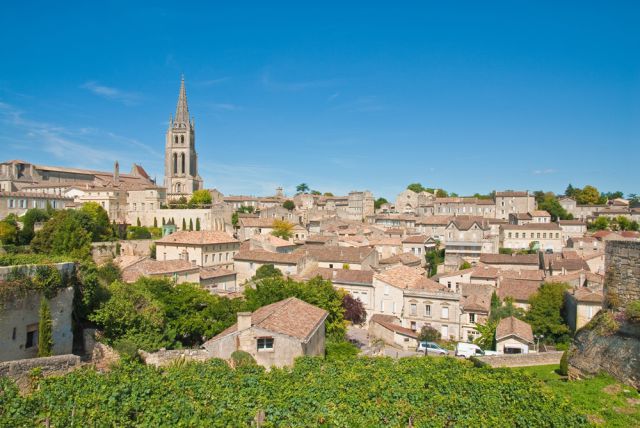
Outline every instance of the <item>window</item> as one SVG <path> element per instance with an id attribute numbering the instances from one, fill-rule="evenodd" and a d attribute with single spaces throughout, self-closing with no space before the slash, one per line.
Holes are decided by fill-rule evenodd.
<path id="1" fill-rule="evenodd" d="M 413 303 L 411 303 L 410 306 L 410 315 L 417 315 L 417 304 Z M 413 324 L 415 324 L 414 322 Z"/>
<path id="2" fill-rule="evenodd" d="M 441 318 L 444 319 L 448 319 L 449 317 L 449 308 L 447 307 L 442 307 L 441 314 Z M 445 335 L 444 337 L 446 337 Z"/>
<path id="3" fill-rule="evenodd" d="M 449 336 L 448 327 L 447 325 L 442 325 L 441 328 L 441 334 L 442 338 L 446 340 Z"/>
<path id="4" fill-rule="evenodd" d="M 273 350 L 274 344 L 274 339 L 270 337 L 261 337 L 257 339 L 257 350 L 260 351 L 269 350 Z"/>
<path id="5" fill-rule="evenodd" d="M 411 324 L 411 330 L 415 331 L 417 330 L 417 326 L 415 321 L 412 321 Z"/>
<path id="6" fill-rule="evenodd" d="M 447 284 L 448 289 L 451 289 L 452 287 L 451 281 L 448 281 Z"/>
<path id="7" fill-rule="evenodd" d="M 431 306 L 427 304 L 426 306 L 425 304 L 425 315 L 430 317 L 431 315 Z"/>
<path id="8" fill-rule="evenodd" d="M 36 323 L 37 324 L 32 324 L 27 326 L 27 333 L 26 337 L 25 348 L 31 348 L 37 346 L 38 340 L 38 324 Z"/>
<path id="9" fill-rule="evenodd" d="M 329 264 L 329 268 L 333 268 L 333 264 Z M 387 294 L 386 291 L 385 294 Z"/>
<path id="10" fill-rule="evenodd" d="M 471 323 L 475 323 L 476 321 L 476 314 L 474 313 L 469 313 L 469 322 Z"/>

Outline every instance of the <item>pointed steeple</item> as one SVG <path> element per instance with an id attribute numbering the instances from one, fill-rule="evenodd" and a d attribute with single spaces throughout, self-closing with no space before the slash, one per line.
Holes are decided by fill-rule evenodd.
<path id="1" fill-rule="evenodd" d="M 176 109 L 176 112 L 174 120 L 174 126 L 182 127 L 186 127 L 189 123 L 189 112 L 188 108 L 186 92 L 184 79 L 184 75 L 182 75 L 181 82 L 180 91 Z"/>

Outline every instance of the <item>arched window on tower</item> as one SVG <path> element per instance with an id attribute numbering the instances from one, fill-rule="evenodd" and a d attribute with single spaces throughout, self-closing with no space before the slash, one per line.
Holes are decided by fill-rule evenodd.
<path id="1" fill-rule="evenodd" d="M 184 144 L 184 136 L 183 134 L 180 138 L 181 142 L 181 144 Z"/>
<path id="2" fill-rule="evenodd" d="M 185 155 L 183 152 L 181 155 L 181 164 L 182 174 L 185 174 Z"/>
<path id="3" fill-rule="evenodd" d="M 177 183 L 175 187 L 176 191 L 176 193 L 180 193 L 181 191 L 181 184 L 179 183 Z"/>
<path id="4" fill-rule="evenodd" d="M 176 145 L 177 143 L 178 145 L 178 136 L 175 136 L 174 140 Z"/>
<path id="5" fill-rule="evenodd" d="M 173 173 L 176 174 L 178 173 L 177 159 L 177 155 L 175 152 L 173 155 Z"/>

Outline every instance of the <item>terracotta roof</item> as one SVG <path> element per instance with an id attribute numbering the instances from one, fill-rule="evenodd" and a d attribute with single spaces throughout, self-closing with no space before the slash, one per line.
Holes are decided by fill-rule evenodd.
<path id="1" fill-rule="evenodd" d="M 227 276 L 236 275 L 236 272 L 222 268 L 218 268 L 204 267 L 200 269 L 200 279 L 209 279 Z"/>
<path id="2" fill-rule="evenodd" d="M 379 260 L 379 264 L 383 265 L 386 264 L 393 264 L 400 263 L 406 265 L 420 265 L 422 261 L 422 258 L 415 255 L 411 253 L 402 253 L 383 259 Z"/>
<path id="3" fill-rule="evenodd" d="M 602 304 L 604 300 L 603 290 L 598 290 L 582 287 L 583 288 L 578 288 L 569 293 L 575 300 L 579 302 L 592 303 L 598 303 Z"/>
<path id="4" fill-rule="evenodd" d="M 396 319 L 392 316 L 380 314 L 375 314 L 371 317 L 370 321 L 378 324 L 386 328 L 391 331 L 413 338 L 417 339 L 418 333 L 412 330 L 401 326 L 395 323 Z"/>
<path id="5" fill-rule="evenodd" d="M 239 218 L 238 220 L 241 227 L 249 227 L 268 228 L 273 228 L 274 218 Z"/>
<path id="6" fill-rule="evenodd" d="M 166 236 L 156 241 L 156 244 L 176 244 L 181 245 L 185 244 L 194 245 L 207 245 L 229 243 L 238 243 L 240 242 L 225 232 L 215 231 L 179 231 Z"/>
<path id="7" fill-rule="evenodd" d="M 329 241 L 335 238 L 335 235 L 321 235 L 316 234 L 312 235 L 309 235 L 306 240 L 306 242 L 320 242 L 324 243 Z"/>
<path id="8" fill-rule="evenodd" d="M 199 268 L 188 261 L 184 260 L 173 260 L 159 261 L 151 259 L 146 259 L 123 269 L 122 275 L 124 282 L 134 282 L 142 276 L 161 275 L 167 275 L 177 273 L 192 271 L 197 271 Z"/>
<path id="9" fill-rule="evenodd" d="M 541 283 L 527 280 L 513 279 L 503 279 L 500 283 L 497 293 L 500 298 L 511 297 L 515 300 L 521 302 L 528 302 L 529 298 L 537 292 Z"/>
<path id="10" fill-rule="evenodd" d="M 294 297 L 291 297 L 284 300 L 259 308 L 251 314 L 251 326 L 272 332 L 285 335 L 307 342 L 310 337 L 325 320 L 328 315 L 327 311 Z M 235 324 L 210 340 L 209 342 L 216 341 L 224 337 L 237 332 L 237 324 Z"/>
<path id="11" fill-rule="evenodd" d="M 398 246 L 398 247 L 402 245 L 402 241 L 400 238 L 394 237 L 385 237 L 387 238 L 383 238 L 376 240 L 372 240 L 370 241 L 371 245 L 380 246 Z"/>
<path id="12" fill-rule="evenodd" d="M 375 275 L 375 278 L 392 286 L 402 289 L 419 290 L 431 292 L 440 292 L 453 293 L 451 290 L 441 284 L 430 279 L 424 276 L 424 269 L 419 269 L 402 265 L 391 268 Z"/>
<path id="13" fill-rule="evenodd" d="M 586 222 L 585 222 L 581 220 L 577 220 L 573 219 L 575 220 L 558 220 L 558 222 L 560 225 L 561 226 L 566 225 L 568 226 L 573 225 L 586 226 Z"/>
<path id="14" fill-rule="evenodd" d="M 304 249 L 308 254 L 320 262 L 354 263 L 359 264 L 373 252 L 375 252 L 375 249 L 371 247 L 349 247 L 329 246 L 325 246 L 317 248 L 304 246 Z"/>
<path id="15" fill-rule="evenodd" d="M 498 197 L 520 197 L 529 196 L 529 193 L 526 191 L 504 191 L 500 192 L 495 192 L 495 196 Z"/>
<path id="16" fill-rule="evenodd" d="M 405 237 L 402 241 L 402 243 L 411 243 L 422 244 L 426 243 L 429 239 L 430 238 L 426 235 L 413 235 Z"/>
<path id="17" fill-rule="evenodd" d="M 448 225 L 449 222 L 451 218 L 451 216 L 423 216 L 425 217 L 421 217 L 416 220 L 416 224 L 429 225 L 437 225 L 444 226 Z"/>
<path id="18" fill-rule="evenodd" d="M 480 258 L 480 262 L 486 264 L 492 265 L 493 264 L 509 264 L 532 265 L 539 265 L 539 258 L 537 254 L 481 254 Z"/>
<path id="19" fill-rule="evenodd" d="M 283 264 L 296 265 L 306 257 L 305 253 L 299 250 L 296 250 L 290 253 L 277 253 L 259 249 L 250 250 L 248 249 L 242 249 L 234 255 L 234 260 L 241 261 L 248 261 L 262 263 Z"/>
<path id="20" fill-rule="evenodd" d="M 499 275 L 504 279 L 518 279 L 532 281 L 536 281 L 540 282 L 544 280 L 544 271 L 539 269 L 535 270 L 522 269 L 520 270 L 500 270 Z"/>
<path id="21" fill-rule="evenodd" d="M 472 228 L 474 224 L 477 224 L 481 230 L 485 230 L 489 228 L 485 218 L 480 217 L 462 216 L 456 216 L 451 219 L 449 224 L 454 224 L 458 230 L 468 230 Z"/>
<path id="22" fill-rule="evenodd" d="M 515 336 L 532 344 L 534 340 L 531 325 L 512 316 L 502 319 L 499 323 L 496 329 L 496 342 L 511 335 Z"/>
<path id="23" fill-rule="evenodd" d="M 533 210 L 535 211 L 531 211 L 530 213 L 532 217 L 551 217 L 550 213 L 548 211 L 544 210 Z"/>
<path id="24" fill-rule="evenodd" d="M 0 191 L 0 197 L 24 197 L 31 198 L 48 199 L 63 200 L 71 202 L 73 201 L 73 198 L 67 197 L 63 195 L 58 195 L 46 193 L 26 192 L 17 191 L 17 192 Z"/>

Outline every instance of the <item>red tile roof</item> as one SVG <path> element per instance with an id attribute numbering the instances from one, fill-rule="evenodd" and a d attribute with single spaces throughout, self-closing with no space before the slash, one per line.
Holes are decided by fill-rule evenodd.
<path id="1" fill-rule="evenodd" d="M 181 245 L 185 244 L 192 245 L 207 245 L 229 243 L 240 243 L 236 239 L 224 232 L 216 231 L 179 231 L 172 234 L 164 236 L 164 237 L 156 241 L 156 244 L 162 244 L 169 245 L 174 244 Z"/>

